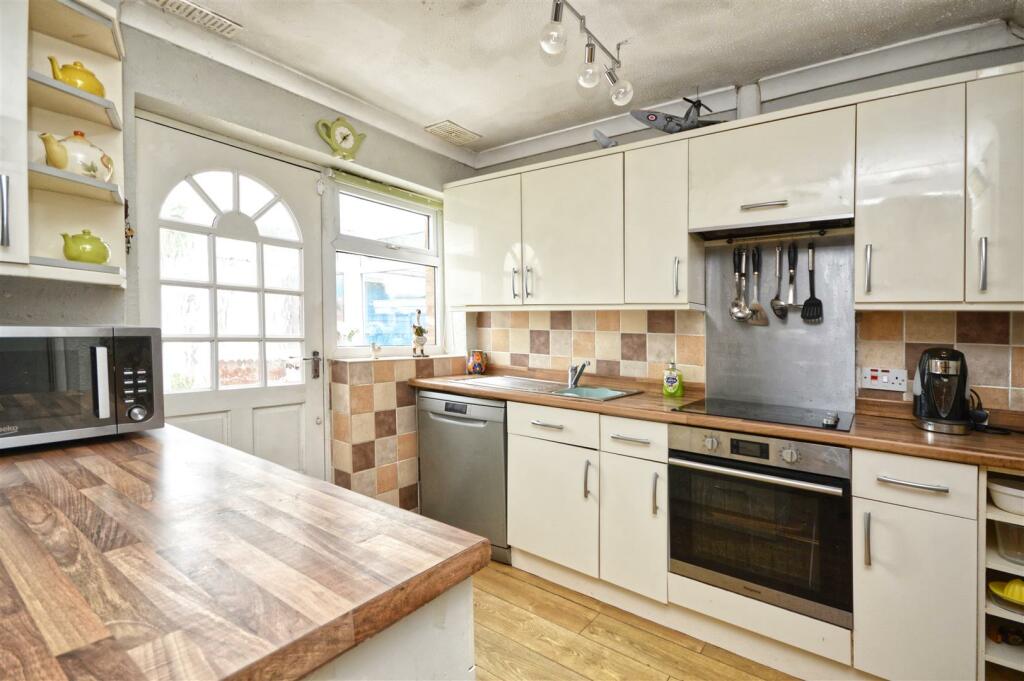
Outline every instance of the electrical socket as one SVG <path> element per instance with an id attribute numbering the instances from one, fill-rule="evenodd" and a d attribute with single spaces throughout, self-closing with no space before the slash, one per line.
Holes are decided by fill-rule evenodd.
<path id="1" fill-rule="evenodd" d="M 859 385 L 862 388 L 900 392 L 907 392 L 907 370 L 869 367 L 861 367 Z"/>

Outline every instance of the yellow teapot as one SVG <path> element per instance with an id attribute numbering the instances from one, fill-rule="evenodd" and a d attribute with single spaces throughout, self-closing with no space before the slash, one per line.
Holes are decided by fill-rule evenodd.
<path id="1" fill-rule="evenodd" d="M 110 250 L 108 244 L 101 238 L 92 234 L 91 230 L 83 229 L 80 234 L 71 235 L 67 233 L 62 233 L 63 243 L 63 254 L 67 260 L 97 264 L 104 264 L 110 259 Z"/>
<path id="2" fill-rule="evenodd" d="M 71 64 L 60 66 L 55 56 L 48 56 L 51 65 L 52 75 L 54 79 L 99 97 L 105 97 L 105 88 L 95 75 L 79 61 L 75 61 Z"/>

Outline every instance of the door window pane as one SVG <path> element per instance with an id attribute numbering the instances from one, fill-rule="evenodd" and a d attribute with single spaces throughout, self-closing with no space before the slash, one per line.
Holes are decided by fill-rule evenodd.
<path id="1" fill-rule="evenodd" d="M 278 201 L 268 210 L 256 220 L 257 229 L 262 237 L 295 241 L 299 240 L 297 226 L 289 210 L 282 202 Z"/>
<path id="2" fill-rule="evenodd" d="M 340 228 L 341 234 L 379 241 L 398 246 L 425 249 L 429 249 L 429 219 L 427 215 L 418 213 L 344 193 L 339 194 Z"/>
<path id="3" fill-rule="evenodd" d="M 161 293 L 162 333 L 167 336 L 210 336 L 210 291 L 204 288 L 162 285 Z"/>
<path id="4" fill-rule="evenodd" d="M 373 343 L 383 346 L 411 346 L 416 310 L 421 310 L 421 323 L 427 330 L 428 344 L 435 344 L 435 267 L 343 253 L 337 253 L 336 258 L 336 285 L 338 346 L 364 346 Z"/>
<path id="5" fill-rule="evenodd" d="M 212 226 L 216 214 L 209 205 L 195 190 L 187 181 L 183 180 L 176 185 L 167 196 L 162 206 L 159 214 L 161 219 L 170 220 L 207 227 Z"/>
<path id="6" fill-rule="evenodd" d="M 160 276 L 164 279 L 203 282 L 209 281 L 208 236 L 164 228 L 160 228 Z"/>
<path id="7" fill-rule="evenodd" d="M 303 383 L 304 363 L 302 359 L 302 344 L 297 342 L 269 342 L 265 343 L 267 385 L 285 385 Z"/>
<path id="8" fill-rule="evenodd" d="M 220 388 L 238 388 L 259 386 L 260 380 L 259 342 L 218 342 L 218 384 Z"/>
<path id="9" fill-rule="evenodd" d="M 302 290 L 302 275 L 301 250 L 297 249 L 270 245 L 263 245 L 263 265 L 264 287 L 291 290 Z"/>
<path id="10" fill-rule="evenodd" d="M 265 332 L 267 337 L 299 337 L 303 335 L 302 298 L 298 296 L 267 293 L 265 297 Z"/>
<path id="11" fill-rule="evenodd" d="M 211 389 L 211 342 L 177 342 L 169 341 L 163 343 L 164 384 L 166 392 L 176 393 L 207 390 Z"/>
<path id="12" fill-rule="evenodd" d="M 216 278 L 218 284 L 256 287 L 257 283 L 257 248 L 254 242 L 240 240 L 221 237 L 216 237 Z"/>
<path id="13" fill-rule="evenodd" d="M 251 216 L 264 206 L 273 198 L 273 193 L 258 182 L 244 175 L 239 175 L 239 210 L 246 215 Z"/>
<path id="14" fill-rule="evenodd" d="M 217 290 L 217 313 L 218 321 L 217 328 L 219 336 L 259 336 L 259 328 L 258 294 L 254 292 L 223 290 Z"/>
<path id="15" fill-rule="evenodd" d="M 234 200 L 233 173 L 229 171 L 207 171 L 195 175 L 194 179 L 200 187 L 222 212 L 228 212 L 234 210 Z"/>

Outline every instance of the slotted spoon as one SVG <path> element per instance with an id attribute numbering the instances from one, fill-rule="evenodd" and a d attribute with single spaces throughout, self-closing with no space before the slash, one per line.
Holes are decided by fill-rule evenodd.
<path id="1" fill-rule="evenodd" d="M 813 242 L 808 244 L 808 270 L 809 290 L 810 294 L 804 303 L 802 308 L 801 315 L 802 319 L 809 322 L 821 322 L 823 315 L 823 308 L 822 301 L 815 296 L 815 278 L 814 274 L 815 260 L 815 251 Z"/>

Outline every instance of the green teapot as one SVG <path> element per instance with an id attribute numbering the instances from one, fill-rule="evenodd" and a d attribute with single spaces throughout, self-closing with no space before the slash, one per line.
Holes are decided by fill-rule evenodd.
<path id="1" fill-rule="evenodd" d="M 84 228 L 80 234 L 70 235 L 66 233 L 61 234 L 64 242 L 63 253 L 67 260 L 72 261 L 99 264 L 104 264 L 110 259 L 110 250 L 108 244 L 102 239 L 92 234 L 90 230 Z"/>

